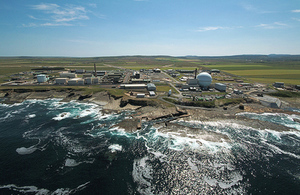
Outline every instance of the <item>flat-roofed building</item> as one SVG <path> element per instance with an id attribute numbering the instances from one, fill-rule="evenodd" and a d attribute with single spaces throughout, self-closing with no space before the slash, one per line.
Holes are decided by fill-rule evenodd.
<path id="1" fill-rule="evenodd" d="M 284 82 L 275 82 L 273 85 L 274 87 L 279 88 L 284 88 Z"/>
<path id="2" fill-rule="evenodd" d="M 147 85 L 145 84 L 121 84 L 120 87 L 122 89 L 146 89 L 147 87 Z"/>
<path id="3" fill-rule="evenodd" d="M 78 76 L 74 73 L 66 72 L 60 72 L 60 78 L 75 78 Z"/>
<path id="4" fill-rule="evenodd" d="M 150 91 L 155 91 L 156 89 L 156 88 L 155 84 L 151 83 L 148 83 L 147 86 L 147 90 Z"/>
<path id="5" fill-rule="evenodd" d="M 68 85 L 78 85 L 83 83 L 84 85 L 84 80 L 81 78 L 72 78 L 74 79 L 70 79 L 68 82 Z"/>
<path id="6" fill-rule="evenodd" d="M 67 78 L 56 78 L 55 80 L 55 84 L 62 85 L 63 85 L 67 84 L 69 79 Z"/>
<path id="7" fill-rule="evenodd" d="M 216 83 L 215 85 L 215 89 L 219 90 L 217 91 L 225 92 L 226 90 L 226 85 L 222 83 Z"/>
<path id="8" fill-rule="evenodd" d="M 149 95 L 151 96 L 155 96 L 156 95 L 154 91 L 149 91 Z"/>
<path id="9" fill-rule="evenodd" d="M 145 94 L 143 93 L 138 93 L 136 97 L 139 98 L 144 98 L 145 96 Z"/>

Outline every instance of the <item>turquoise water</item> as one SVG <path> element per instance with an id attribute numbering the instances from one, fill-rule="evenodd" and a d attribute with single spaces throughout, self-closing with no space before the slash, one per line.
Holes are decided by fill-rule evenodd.
<path id="1" fill-rule="evenodd" d="M 17 104 L 10 105 L 0 104 L 0 194 L 171 194 L 297 194 L 300 189 L 300 124 L 293 119 L 299 119 L 299 115 L 276 114 L 268 113 L 263 114 L 245 113 L 240 114 L 247 117 L 284 125 L 295 129 L 288 132 L 278 132 L 271 129 L 261 130 L 224 121 L 212 122 L 190 121 L 176 121 L 180 125 L 199 129 L 201 131 L 224 134 L 230 139 L 219 142 L 208 141 L 196 132 L 192 134 L 184 129 L 172 129 L 167 132 L 159 131 L 160 125 L 153 126 L 153 122 L 143 122 L 142 129 L 133 133 L 129 133 L 113 126 L 123 120 L 131 117 L 132 112 L 128 111 L 118 113 L 104 114 L 101 107 L 96 105 L 76 102 L 62 103 L 58 99 L 32 100 Z"/>

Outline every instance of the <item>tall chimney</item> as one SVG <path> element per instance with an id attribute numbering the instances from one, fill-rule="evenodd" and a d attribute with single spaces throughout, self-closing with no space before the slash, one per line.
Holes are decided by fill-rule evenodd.
<path id="1" fill-rule="evenodd" d="M 197 73 L 197 67 L 195 70 L 195 75 L 194 79 L 196 79 Z"/>
<path id="2" fill-rule="evenodd" d="M 94 62 L 94 73 L 95 71 L 94 76 L 97 77 L 97 75 L 96 66 Z"/>

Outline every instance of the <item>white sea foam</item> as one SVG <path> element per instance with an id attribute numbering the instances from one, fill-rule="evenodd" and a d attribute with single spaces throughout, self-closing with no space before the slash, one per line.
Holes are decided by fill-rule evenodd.
<path id="1" fill-rule="evenodd" d="M 31 154 L 37 150 L 39 148 L 34 147 L 36 146 L 32 146 L 28 148 L 23 147 L 19 148 L 16 149 L 16 152 L 21 155 L 24 155 Z"/>
<path id="2" fill-rule="evenodd" d="M 148 163 L 146 162 L 150 159 L 147 157 L 143 157 L 143 158 L 134 160 L 133 169 L 132 173 L 133 179 L 138 185 L 137 191 L 142 194 L 153 194 L 153 192 L 152 192 L 154 188 L 152 185 L 152 176 L 153 170 L 152 166 Z"/>
<path id="3" fill-rule="evenodd" d="M 111 145 L 107 148 L 111 150 L 111 152 L 122 151 L 122 146 L 118 144 L 115 144 Z"/>
<path id="4" fill-rule="evenodd" d="M 36 114 L 31 114 L 27 115 L 28 118 L 32 118 L 36 117 Z"/>
<path id="5" fill-rule="evenodd" d="M 71 114 L 70 112 L 64 112 L 57 115 L 58 116 L 51 118 L 58 121 L 62 120 L 66 118 L 69 118 Z"/>
<path id="6" fill-rule="evenodd" d="M 6 185 L 0 186 L 0 189 L 8 189 L 19 192 L 24 193 L 34 193 L 42 195 L 43 194 L 49 194 L 50 192 L 49 190 L 45 189 L 39 189 L 35 186 L 26 186 L 18 187 L 17 185 L 13 184 L 8 184 L 10 185 Z"/>
<path id="7" fill-rule="evenodd" d="M 12 184 L 4 185 L 0 186 L 0 189 L 7 189 L 22 193 L 22 194 L 26 193 L 30 193 L 30 194 L 34 193 L 37 195 L 45 195 L 49 194 L 54 195 L 62 195 L 73 194 L 86 188 L 90 182 L 85 182 L 87 183 L 82 184 L 77 187 L 73 189 L 67 188 L 59 188 L 52 192 L 50 190 L 42 188 L 39 189 L 38 187 L 34 186 L 18 186 L 14 184 Z"/>
<path id="8" fill-rule="evenodd" d="M 77 162 L 77 161 L 73 159 L 67 158 L 65 162 L 65 166 L 68 167 L 73 167 L 77 166 L 81 164 L 81 162 Z"/>

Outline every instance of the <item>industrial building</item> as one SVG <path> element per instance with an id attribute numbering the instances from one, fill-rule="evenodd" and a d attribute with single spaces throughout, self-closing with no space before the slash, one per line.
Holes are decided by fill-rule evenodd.
<path id="1" fill-rule="evenodd" d="M 60 72 L 60 78 L 75 78 L 78 76 L 74 73 L 66 72 Z"/>
<path id="2" fill-rule="evenodd" d="M 63 85 L 67 84 L 69 79 L 67 78 L 56 78 L 55 81 L 55 83 L 59 85 Z"/>
<path id="3" fill-rule="evenodd" d="M 278 98 L 273 97 L 266 95 L 262 96 L 264 97 L 257 97 L 262 105 L 273 108 L 280 108 L 282 103 Z"/>
<path id="4" fill-rule="evenodd" d="M 156 95 L 154 91 L 149 91 L 149 95 L 151 96 L 155 96 Z"/>
<path id="5" fill-rule="evenodd" d="M 187 84 L 190 85 L 199 85 L 198 80 L 199 79 L 194 79 L 188 78 L 187 80 Z"/>
<path id="6" fill-rule="evenodd" d="M 121 84 L 120 87 L 122 89 L 146 89 L 147 87 L 147 85 L 145 84 Z"/>
<path id="7" fill-rule="evenodd" d="M 215 89 L 217 89 L 217 90 L 222 92 L 226 92 L 226 85 L 221 83 L 216 83 L 215 85 Z"/>
<path id="8" fill-rule="evenodd" d="M 156 88 L 155 84 L 151 83 L 148 83 L 147 86 L 147 90 L 150 91 L 155 91 L 156 89 Z"/>
<path id="9" fill-rule="evenodd" d="M 275 82 L 273 85 L 274 87 L 279 88 L 284 88 L 284 82 Z"/>
<path id="10" fill-rule="evenodd" d="M 138 93 L 136 97 L 139 98 L 144 98 L 145 96 L 146 95 L 142 93 Z"/>
<path id="11" fill-rule="evenodd" d="M 37 75 L 37 82 L 39 83 L 43 83 L 48 81 L 49 79 L 49 77 L 43 74 L 39 74 L 41 75 Z"/>
<path id="12" fill-rule="evenodd" d="M 68 85 L 84 85 L 84 80 L 81 78 L 73 78 L 68 81 Z"/>

